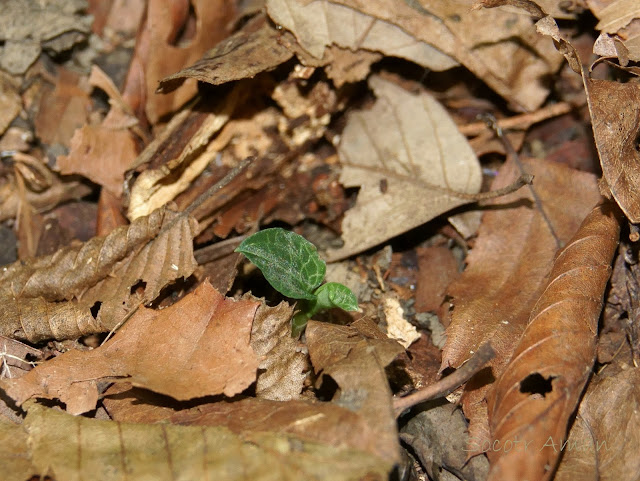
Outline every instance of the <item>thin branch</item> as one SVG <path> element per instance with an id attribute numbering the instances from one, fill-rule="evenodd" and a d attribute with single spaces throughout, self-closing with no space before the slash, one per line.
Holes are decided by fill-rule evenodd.
<path id="1" fill-rule="evenodd" d="M 481 346 L 473 356 L 460 368 L 450 375 L 431 385 L 425 387 L 416 392 L 401 398 L 395 398 L 393 402 L 394 411 L 397 418 L 405 410 L 418 404 L 447 395 L 469 380 L 472 376 L 483 368 L 485 364 L 496 355 L 489 341 Z"/>

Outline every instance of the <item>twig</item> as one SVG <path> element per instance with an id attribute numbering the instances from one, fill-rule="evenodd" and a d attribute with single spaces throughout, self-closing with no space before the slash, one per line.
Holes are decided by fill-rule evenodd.
<path id="1" fill-rule="evenodd" d="M 487 114 L 485 118 L 487 122 L 494 130 L 499 139 L 502 141 L 508 156 L 512 157 L 519 170 L 521 175 L 527 175 L 521 162 L 519 156 L 508 139 L 504 134 L 502 129 L 493 115 Z M 563 248 L 563 243 L 557 235 L 551 222 L 544 209 L 542 202 L 533 186 L 530 183 L 529 188 L 537 208 L 555 240 L 558 249 Z"/>
<path id="2" fill-rule="evenodd" d="M 533 112 L 502 119 L 496 121 L 497 125 L 502 129 L 511 129 L 526 130 L 532 125 L 548 119 L 568 113 L 572 111 L 573 107 L 569 104 L 565 102 L 553 104 Z M 471 137 L 479 135 L 489 127 L 485 121 L 480 121 L 469 124 L 458 126 L 458 130 L 466 136 Z"/>
<path id="3" fill-rule="evenodd" d="M 452 392 L 472 377 L 476 373 L 482 369 L 485 364 L 496 355 L 489 341 L 481 346 L 473 356 L 460 368 L 450 375 L 431 385 L 425 387 L 416 392 L 404 397 L 394 399 L 393 406 L 396 417 L 400 416 L 403 411 L 420 403 L 444 396 Z"/>

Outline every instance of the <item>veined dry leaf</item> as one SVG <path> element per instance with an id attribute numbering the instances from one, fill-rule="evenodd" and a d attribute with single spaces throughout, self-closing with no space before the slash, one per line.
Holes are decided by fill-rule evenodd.
<path id="1" fill-rule="evenodd" d="M 318 0 L 311 2 L 302 2 L 295 0 L 268 0 L 266 4 L 268 13 L 275 23 L 286 28 L 294 34 L 301 46 L 315 58 L 322 59 L 325 53 L 325 48 L 333 44 L 346 49 L 356 50 L 361 49 L 378 52 L 391 56 L 403 58 L 435 71 L 441 71 L 457 66 L 458 62 L 429 43 L 415 37 L 398 26 L 396 22 L 379 20 L 370 16 L 351 5 L 340 5 L 324 0 Z M 343 28 L 347 24 L 351 28 Z"/>
<path id="2" fill-rule="evenodd" d="M 293 55 L 293 49 L 287 48 L 287 44 L 280 41 L 283 36 L 266 18 L 265 14 L 259 14 L 245 25 L 237 32 L 218 44 L 194 64 L 161 80 L 159 87 L 159 92 L 170 92 L 174 90 L 184 82 L 186 78 L 192 78 L 215 85 L 245 78 L 251 78 L 261 72 L 271 70 L 290 59 Z"/>
<path id="3" fill-rule="evenodd" d="M 554 479 L 558 481 L 570 481 L 574 479 L 588 479 L 587 474 L 594 480 L 611 481 L 628 481 L 635 480 L 640 469 L 640 458 L 636 455 L 640 431 L 640 369 L 617 360 L 605 367 L 590 381 L 568 438 L 565 452 Z M 580 478 L 575 476 L 575 469 L 567 472 L 567 466 L 576 467 L 576 457 L 587 470 Z M 578 436 L 573 431 L 579 431 L 585 435 Z"/>
<path id="4" fill-rule="evenodd" d="M 640 182 L 640 155 L 636 148 L 636 140 L 640 116 L 634 107 L 640 100 L 640 86 L 635 82 L 621 83 L 604 80 L 590 79 L 582 66 L 578 53 L 573 46 L 562 37 L 554 20 L 548 16 L 538 22 L 537 27 L 541 33 L 552 37 L 574 71 L 582 76 L 592 120 L 592 126 L 604 177 L 613 196 L 622 210 L 632 223 L 640 223 L 640 190 L 636 187 Z"/>
<path id="5" fill-rule="evenodd" d="M 640 223 L 640 154 L 637 149 L 637 136 L 640 123 L 640 115 L 636 107 L 640 102 L 640 85 L 634 82 L 621 83 L 612 81 L 585 78 L 587 96 L 596 146 L 598 150 L 604 177 L 617 203 L 632 223 Z"/>
<path id="6" fill-rule="evenodd" d="M 606 3 L 605 8 L 599 8 L 598 2 L 588 2 L 592 10 L 599 20 L 595 28 L 606 33 L 616 33 L 620 30 L 625 27 L 634 19 L 640 17 L 640 4 L 634 0 L 615 0 Z"/>
<path id="7" fill-rule="evenodd" d="M 251 346 L 259 359 L 259 367 L 261 371 L 258 375 L 256 386 L 256 395 L 261 398 L 282 401 L 298 398 L 302 390 L 305 379 L 310 368 L 304 346 L 291 336 L 291 325 L 290 321 L 293 314 L 293 307 L 283 301 L 278 306 L 271 308 L 263 304 L 257 309 L 251 332 Z"/>
<path id="8" fill-rule="evenodd" d="M 33 342 L 49 338 L 71 339 L 92 333 L 108 331 L 119 323 L 135 304 L 151 302 L 163 287 L 179 277 L 188 277 L 195 268 L 192 241 L 195 230 L 193 220 L 162 209 L 134 222 L 129 226 L 118 228 L 105 238 L 96 237 L 80 246 L 61 249 L 52 255 L 37 258 L 27 263 L 16 263 L 6 267 L 0 275 L 0 290 L 5 313 L 0 326 L 0 334 Z M 140 282 L 146 283 L 142 296 L 130 289 Z"/>
<path id="9" fill-rule="evenodd" d="M 474 248 L 467 258 L 468 267 L 448 289 L 454 305 L 451 322 L 447 329 L 447 340 L 443 349 L 441 370 L 450 367 L 459 367 L 485 342 L 490 341 L 497 354 L 491 364 L 495 378 L 502 373 L 529 319 L 529 315 L 543 287 L 543 282 L 551 268 L 557 245 L 543 217 L 534 204 L 529 189 L 523 189 L 489 202 L 491 208 L 485 212 Z M 591 208 L 600 198 L 595 177 L 591 174 L 579 172 L 559 164 L 541 160 L 529 161 L 523 160 L 525 171 L 534 175 L 535 188 L 543 208 L 561 242 L 569 240 Z M 464 414 L 471 420 L 470 429 L 473 442 L 469 449 L 480 452 L 489 435 L 485 397 L 491 388 L 490 379 L 478 377 L 468 383 L 463 401 Z M 513 161 L 508 161 L 501 169 L 491 188 L 497 189 L 507 185 L 518 176 L 519 172 Z"/>
<path id="10" fill-rule="evenodd" d="M 0 385 L 19 405 L 32 397 L 57 398 L 66 403 L 68 412 L 78 414 L 94 409 L 98 394 L 96 384 L 99 379 L 110 381 L 125 380 L 135 385 L 182 400 L 217 394 L 232 396 L 247 388 L 256 379 L 258 360 L 249 344 L 251 327 L 259 302 L 246 300 L 236 301 L 226 298 L 206 282 L 173 306 L 158 311 L 142 308 L 105 344 L 91 351 L 69 351 L 37 367 L 20 379 L 1 381 Z"/>
<path id="11" fill-rule="evenodd" d="M 5 421 L 0 417 L 0 443 L 3 447 L 0 451 L 0 465 L 3 471 L 3 478 L 7 481 L 23 481 L 32 477 L 37 471 L 29 453 L 28 440 L 28 436 L 21 425 Z"/>
<path id="12" fill-rule="evenodd" d="M 527 479 L 534 481 L 551 479 L 561 451 L 548 444 L 548 439 L 560 445 L 565 438 L 571 416 L 577 405 L 594 363 L 599 319 L 606 285 L 611 273 L 611 262 L 617 247 L 619 235 L 619 222 L 611 205 L 597 206 L 586 218 L 573 238 L 556 258 L 544 291 L 531 313 L 530 320 L 510 361 L 491 393 L 488 405 L 492 436 L 503 444 L 508 440 L 522 439 L 530 442 L 536 448 L 529 450 L 490 450 L 488 454 L 491 462 L 490 480 Z M 611 408 L 607 401 L 606 411 Z"/>
<path id="13" fill-rule="evenodd" d="M 13 428 L 18 453 L 31 462 L 36 468 L 34 474 L 49 475 L 59 480 L 98 479 L 105 481 L 127 480 L 189 480 L 212 479 L 223 481 L 242 481 L 248 479 L 258 481 L 311 479 L 321 481 L 351 481 L 364 479 L 375 481 L 386 480 L 390 469 L 389 462 L 363 450 L 308 441 L 293 434 L 274 432 L 248 432 L 236 434 L 224 427 L 183 426 L 168 424 L 132 424 L 97 420 L 68 414 L 34 404 L 29 407 L 24 424 Z"/>
<path id="14" fill-rule="evenodd" d="M 384 53 L 409 59 L 431 69 L 442 70 L 460 63 L 516 107 L 525 110 L 533 110 L 541 104 L 549 93 L 542 80 L 559 67 L 561 59 L 549 44 L 535 34 L 532 22 L 527 16 L 501 8 L 488 10 L 471 10 L 474 0 L 444 2 L 429 0 L 400 2 L 393 0 L 325 0 L 310 2 L 298 0 L 268 0 L 267 9 L 274 20 L 293 32 L 301 43 L 312 55 L 321 57 L 325 47 L 333 43 L 355 49 L 360 48 L 374 50 L 385 47 Z M 371 33 L 380 31 L 385 44 L 368 46 L 367 42 L 374 38 Z M 396 52 L 388 51 L 389 41 Z"/>
<path id="15" fill-rule="evenodd" d="M 480 165 L 471 148 L 443 107 L 427 93 L 415 95 L 380 77 L 371 77 L 370 84 L 378 98 L 371 110 L 351 114 L 343 133 L 339 151 L 343 167 L 340 180 L 345 187 L 360 187 L 356 205 L 347 211 L 342 224 L 344 247 L 327 253 L 330 260 L 337 260 L 365 250 L 422 224 L 445 212 L 470 201 L 452 195 L 446 190 L 467 193 L 478 193 L 481 182 Z M 386 182 L 387 189 L 380 189 L 381 182 Z"/>
<path id="16" fill-rule="evenodd" d="M 396 341 L 387 338 L 371 320 L 364 319 L 353 322 L 350 326 L 341 326 L 309 320 L 306 330 L 307 343 L 312 363 L 316 373 L 331 376 L 340 388 L 332 402 L 358 413 L 369 422 L 375 435 L 374 445 L 371 449 L 384 459 L 391 462 L 398 462 L 400 456 L 395 419 L 392 404 L 392 396 L 384 369 L 389 364 L 404 350 Z"/>

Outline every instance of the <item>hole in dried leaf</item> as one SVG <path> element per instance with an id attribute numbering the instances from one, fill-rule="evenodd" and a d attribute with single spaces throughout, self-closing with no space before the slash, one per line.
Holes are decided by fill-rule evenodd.
<path id="1" fill-rule="evenodd" d="M 100 301 L 96 301 L 90 309 L 92 317 L 95 319 L 97 319 L 100 308 L 102 303 Z"/>
<path id="2" fill-rule="evenodd" d="M 130 295 L 138 294 L 141 295 L 143 294 L 146 287 L 146 282 L 142 281 L 143 280 L 138 280 L 135 284 L 131 286 L 130 291 Z"/>
<path id="3" fill-rule="evenodd" d="M 526 377 L 520 384 L 520 392 L 535 395 L 540 395 L 543 397 L 553 389 L 552 382 L 555 377 L 551 376 L 545 378 L 537 372 Z"/>

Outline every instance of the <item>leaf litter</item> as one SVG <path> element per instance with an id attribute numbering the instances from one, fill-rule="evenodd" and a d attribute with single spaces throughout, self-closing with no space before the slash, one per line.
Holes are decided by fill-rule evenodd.
<path id="1" fill-rule="evenodd" d="M 322 0 L 269 0 L 261 2 L 147 0 L 139 2 L 25 2 L 18 22 L 9 21 L 0 40 L 0 243 L 13 262 L 0 270 L 0 362 L 0 459 L 7 478 L 102 479 L 374 479 L 636 479 L 638 364 L 640 349 L 638 266 L 637 114 L 638 11 L 633 2 L 534 2 L 509 0 L 473 2 Z M 305 306 L 272 290 L 261 273 L 233 252 L 248 236 L 271 227 L 286 228 L 306 237 L 328 261 L 328 286 L 347 285 L 358 295 L 358 313 L 332 309 L 314 314 L 302 338 L 291 337 L 291 320 Z M 590 171 L 594 154 L 599 156 L 602 178 Z M 581 64 L 591 50 L 599 57 L 591 67 Z M 598 20 L 590 23 L 580 8 L 589 10 Z M 10 20 L 17 3 L 3 6 Z"/>

